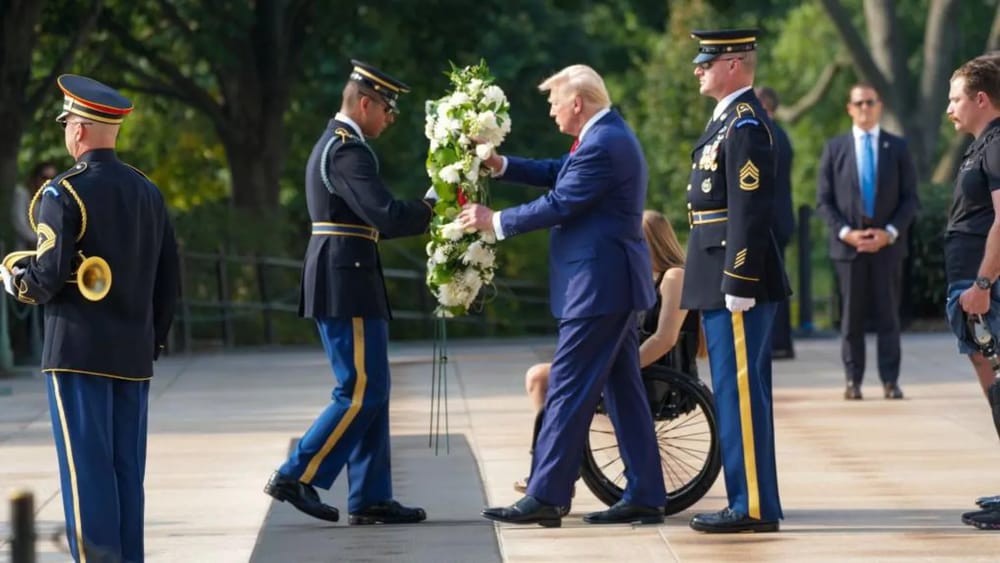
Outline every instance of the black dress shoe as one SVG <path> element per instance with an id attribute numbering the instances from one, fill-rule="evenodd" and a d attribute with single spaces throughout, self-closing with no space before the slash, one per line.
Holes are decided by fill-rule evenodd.
<path id="1" fill-rule="evenodd" d="M 418 523 L 426 520 L 426 512 L 420 507 L 407 507 L 394 500 L 389 500 L 374 504 L 360 511 L 349 513 L 349 524 L 354 525 L 389 524 L 397 524 Z"/>
<path id="2" fill-rule="evenodd" d="M 586 514 L 583 518 L 584 522 L 592 524 L 616 524 L 637 522 L 643 524 L 655 524 L 664 522 L 664 512 L 662 508 L 653 508 L 635 505 L 620 501 L 606 510 Z"/>
<path id="3" fill-rule="evenodd" d="M 862 396 L 861 389 L 859 384 L 848 383 L 845 389 L 844 396 L 845 400 L 862 400 Z"/>
<path id="4" fill-rule="evenodd" d="M 694 515 L 689 526 L 695 530 L 710 533 L 770 532 L 777 532 L 779 528 L 778 520 L 764 520 L 752 518 L 745 514 L 727 508 L 719 512 Z"/>
<path id="5" fill-rule="evenodd" d="M 985 509 L 997 507 L 1000 507 L 1000 495 L 995 495 L 993 496 L 988 496 L 977 498 L 975 502 L 980 508 Z"/>
<path id="6" fill-rule="evenodd" d="M 561 507 L 543 503 L 531 496 L 525 496 L 512 505 L 505 507 L 491 507 L 483 509 L 482 514 L 485 518 L 495 521 L 516 524 L 538 524 L 544 527 L 560 527 L 563 514 Z"/>
<path id="7" fill-rule="evenodd" d="M 1000 508 L 982 510 L 966 513 L 962 515 L 962 522 L 980 529 L 987 530 L 1000 530 Z"/>
<path id="8" fill-rule="evenodd" d="M 884 393 L 884 397 L 887 399 L 903 399 L 904 397 L 903 393 L 898 384 L 894 383 L 886 383 L 883 385 Z"/>
<path id="9" fill-rule="evenodd" d="M 280 501 L 287 501 L 300 511 L 319 519 L 334 522 L 339 521 L 339 513 L 338 509 L 322 502 L 315 488 L 296 479 L 288 478 L 275 471 L 270 478 L 264 489 L 267 494 Z"/>

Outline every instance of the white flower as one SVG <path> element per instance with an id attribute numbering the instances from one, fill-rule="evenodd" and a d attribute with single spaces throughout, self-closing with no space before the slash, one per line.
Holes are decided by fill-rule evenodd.
<path id="1" fill-rule="evenodd" d="M 475 119 L 474 129 L 487 134 L 495 130 L 499 127 L 496 115 L 493 111 L 488 110 L 478 114 Z"/>
<path id="2" fill-rule="evenodd" d="M 489 244 L 496 244 L 496 238 L 495 234 L 491 231 L 481 231 L 480 234 L 480 238 L 485 242 Z"/>
<path id="3" fill-rule="evenodd" d="M 438 174 L 441 180 L 449 184 L 457 184 L 461 181 L 462 163 L 458 162 L 447 166 L 440 170 Z"/>
<path id="4" fill-rule="evenodd" d="M 460 135 L 458 140 L 459 144 L 463 147 L 468 147 L 471 142 L 470 138 L 466 135 L 463 133 L 464 134 Z"/>
<path id="5" fill-rule="evenodd" d="M 456 221 L 454 221 L 441 226 L 441 235 L 446 239 L 452 241 L 459 241 L 465 234 L 464 229 L 460 223 Z"/>
<path id="6" fill-rule="evenodd" d="M 441 304 L 447 307 L 465 305 L 468 298 L 468 291 L 455 282 L 442 285 L 438 288 L 438 299 Z"/>
<path id="7" fill-rule="evenodd" d="M 483 97 L 482 101 L 484 105 L 497 107 L 508 102 L 502 89 L 494 85 L 489 85 L 483 92 Z"/>
<path id="8" fill-rule="evenodd" d="M 458 106 L 467 103 L 471 101 L 469 95 L 464 92 L 460 91 L 455 91 L 451 96 L 450 101 L 453 106 Z"/>
<path id="9" fill-rule="evenodd" d="M 495 256 L 493 250 L 481 241 L 471 243 L 461 258 L 463 263 L 475 266 L 488 268 L 492 267 L 495 261 Z"/>
<path id="10" fill-rule="evenodd" d="M 465 171 L 466 178 L 471 182 L 476 182 L 479 176 L 481 161 L 477 156 L 469 161 Z"/>
<path id="11" fill-rule="evenodd" d="M 492 155 L 495 148 L 494 144 L 487 142 L 476 146 L 476 154 L 481 160 L 485 160 L 489 159 Z"/>
<path id="12" fill-rule="evenodd" d="M 448 251 L 449 249 L 447 245 L 442 244 L 428 252 L 429 256 L 429 264 L 436 265 L 445 264 L 449 261 Z"/>
<path id="13" fill-rule="evenodd" d="M 469 82 L 467 87 L 469 92 L 473 94 L 477 94 L 482 89 L 483 85 L 483 80 L 476 78 L 478 79 L 473 79 Z"/>

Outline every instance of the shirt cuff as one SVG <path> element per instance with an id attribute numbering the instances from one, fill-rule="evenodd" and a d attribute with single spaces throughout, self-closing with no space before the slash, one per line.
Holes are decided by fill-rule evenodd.
<path id="1" fill-rule="evenodd" d="M 898 238 L 899 234 L 898 230 L 892 225 L 888 224 L 885 229 L 889 233 L 890 239 L 890 244 L 895 242 Z"/>
<path id="2" fill-rule="evenodd" d="M 502 227 L 501 222 L 501 211 L 495 211 L 492 216 L 492 221 L 495 235 L 497 240 L 502 240 L 505 238 Z M 506 165 L 506 159 L 504 159 L 505 167 Z"/>
<path id="3" fill-rule="evenodd" d="M 838 234 L 838 238 L 843 241 L 845 237 L 850 231 L 852 229 L 848 226 L 843 226 L 840 230 Z"/>

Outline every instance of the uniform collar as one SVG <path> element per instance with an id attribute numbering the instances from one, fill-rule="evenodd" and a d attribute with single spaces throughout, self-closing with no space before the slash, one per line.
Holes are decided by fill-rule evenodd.
<path id="1" fill-rule="evenodd" d="M 365 141 L 365 138 L 359 126 L 349 117 L 341 112 L 337 112 L 334 117 L 334 119 L 343 123 L 347 124 L 362 141 Z"/>
<path id="2" fill-rule="evenodd" d="M 98 149 L 93 149 L 83 154 L 78 158 L 78 162 L 85 162 L 106 161 L 117 160 L 115 149 L 111 148 L 102 148 Z"/>
<path id="3" fill-rule="evenodd" d="M 752 86 L 746 86 L 731 93 L 720 100 L 713 111 L 712 118 L 714 120 L 718 119 L 727 107 L 732 104 L 733 101 L 746 92 L 751 89 Z"/>

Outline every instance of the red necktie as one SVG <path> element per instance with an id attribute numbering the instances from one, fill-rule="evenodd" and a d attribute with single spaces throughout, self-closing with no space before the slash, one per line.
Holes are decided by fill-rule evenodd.
<path id="1" fill-rule="evenodd" d="M 579 145 L 579 137 L 575 138 L 573 143 L 570 149 L 569 153 L 572 154 L 576 151 Z"/>

